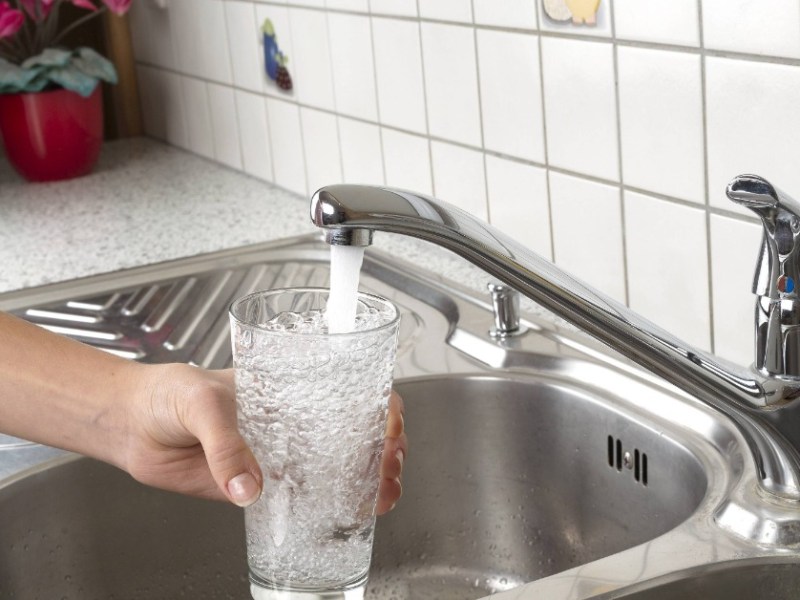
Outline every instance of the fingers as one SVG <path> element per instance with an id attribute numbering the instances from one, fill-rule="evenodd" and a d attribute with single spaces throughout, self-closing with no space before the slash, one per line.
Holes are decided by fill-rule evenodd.
<path id="1" fill-rule="evenodd" d="M 254 455 L 238 432 L 237 428 L 235 403 L 231 389 L 229 394 L 226 387 L 215 386 L 212 390 L 204 392 L 202 397 L 195 398 L 189 413 L 187 427 L 191 429 L 202 445 L 210 471 L 218 487 L 231 502 L 242 507 L 251 505 L 260 498 L 263 482 L 263 476 Z"/>
<path id="2" fill-rule="evenodd" d="M 381 468 L 381 479 L 376 510 L 377 514 L 383 514 L 391 510 L 402 495 L 402 473 L 403 465 L 408 449 L 407 437 L 404 431 L 404 422 L 403 415 L 404 407 L 402 399 L 396 392 L 392 392 L 389 403 L 389 412 L 387 418 L 386 430 Z"/>

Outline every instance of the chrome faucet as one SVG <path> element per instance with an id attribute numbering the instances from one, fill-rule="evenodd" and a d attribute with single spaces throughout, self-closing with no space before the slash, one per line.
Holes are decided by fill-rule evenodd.
<path id="1" fill-rule="evenodd" d="M 459 208 L 419 194 L 397 189 L 350 185 L 330 185 L 317 191 L 311 201 L 311 221 L 324 230 L 327 243 L 369 245 L 374 230 L 413 236 L 448 249 L 470 261 L 490 274 L 680 389 L 731 417 L 747 441 L 756 463 L 762 489 L 791 503 L 800 501 L 800 395 L 800 301 L 797 294 L 800 278 L 797 246 L 800 235 L 800 206 L 760 177 L 748 175 L 735 178 L 726 190 L 730 199 L 753 210 L 764 222 L 764 237 L 754 288 L 758 296 L 756 312 L 757 354 L 755 369 L 732 364 L 691 346 L 585 284 L 502 233 Z"/>

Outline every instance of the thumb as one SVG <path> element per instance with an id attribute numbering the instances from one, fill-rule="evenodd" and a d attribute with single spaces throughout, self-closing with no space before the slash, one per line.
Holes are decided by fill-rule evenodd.
<path id="1" fill-rule="evenodd" d="M 220 489 L 229 500 L 240 507 L 246 507 L 256 502 L 262 493 L 263 478 L 257 462 L 252 452 L 237 432 L 219 432 L 206 441 L 201 440 L 212 476 Z"/>
<path id="2" fill-rule="evenodd" d="M 211 402 L 195 411 L 195 434 L 203 448 L 210 472 L 219 489 L 228 500 L 241 507 L 249 506 L 258 500 L 262 492 L 263 477 L 256 458 L 239 433 L 236 424 L 235 404 L 226 402 Z"/>

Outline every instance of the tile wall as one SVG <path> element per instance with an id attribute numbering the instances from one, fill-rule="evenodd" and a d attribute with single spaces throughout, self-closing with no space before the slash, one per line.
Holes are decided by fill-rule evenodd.
<path id="1" fill-rule="evenodd" d="M 540 0 L 169 0 L 164 11 L 151 0 L 138 0 L 131 15 L 146 133 L 306 196 L 324 184 L 342 181 L 400 186 L 435 195 L 488 220 L 538 252 L 692 343 L 743 364 L 751 362 L 752 274 L 761 233 L 756 221 L 724 198 L 725 183 L 741 171 L 762 174 L 793 195 L 800 196 L 800 7 L 798 0 L 601 0 L 595 27 L 553 21 L 545 16 Z M 271 18 L 295 84 L 289 95 L 265 77 L 260 27 L 265 18 Z"/>

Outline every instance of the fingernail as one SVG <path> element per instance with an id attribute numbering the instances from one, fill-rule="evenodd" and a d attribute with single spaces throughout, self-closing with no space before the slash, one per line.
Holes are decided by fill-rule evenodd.
<path id="1" fill-rule="evenodd" d="M 260 493 L 260 489 L 254 477 L 249 473 L 242 473 L 233 478 L 228 482 L 227 487 L 229 493 L 234 503 L 241 507 L 249 506 L 259 499 Z"/>
<path id="2" fill-rule="evenodd" d="M 398 449 L 396 452 L 396 457 L 397 459 L 400 463 L 401 468 L 402 468 L 404 461 L 404 453 L 402 449 Z"/>

